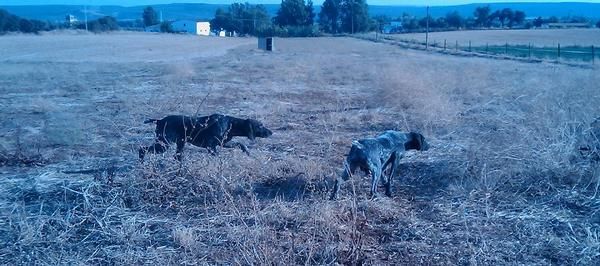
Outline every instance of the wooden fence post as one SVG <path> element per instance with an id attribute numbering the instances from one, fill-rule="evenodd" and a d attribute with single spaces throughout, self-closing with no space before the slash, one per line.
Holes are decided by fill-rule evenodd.
<path id="1" fill-rule="evenodd" d="M 506 41 L 505 46 L 505 55 L 508 55 L 508 44 Z"/>
<path id="2" fill-rule="evenodd" d="M 445 52 L 446 48 L 446 39 L 444 39 L 444 48 L 443 48 Z"/>
<path id="3" fill-rule="evenodd" d="M 595 48 L 593 44 L 591 48 L 592 50 L 592 64 L 595 64 Z"/>
<path id="4" fill-rule="evenodd" d="M 457 52 L 458 50 L 458 41 L 456 41 L 456 46 L 455 47 Z"/>
<path id="5" fill-rule="evenodd" d="M 531 52 L 532 46 L 530 42 L 528 45 L 528 56 L 531 60 Z"/>
<path id="6" fill-rule="evenodd" d="M 469 52 L 472 52 L 472 48 L 471 41 L 469 41 Z"/>
<path id="7" fill-rule="evenodd" d="M 560 47 L 560 43 L 558 43 L 558 47 L 557 52 L 558 50 L 558 59 L 560 59 L 561 55 L 560 49 L 561 51 Z"/>
<path id="8" fill-rule="evenodd" d="M 486 43 L 486 48 L 485 53 L 488 54 L 489 50 L 489 45 L 490 44 Z"/>

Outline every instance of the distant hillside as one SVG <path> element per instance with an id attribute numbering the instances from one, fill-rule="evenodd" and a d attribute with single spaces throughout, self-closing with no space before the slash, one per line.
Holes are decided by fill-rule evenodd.
<path id="1" fill-rule="evenodd" d="M 443 16 L 449 12 L 458 11 L 464 17 L 473 17 L 473 11 L 478 7 L 489 5 L 492 10 L 507 8 L 524 11 L 528 17 L 547 17 L 554 16 L 558 17 L 581 16 L 596 19 L 600 19 L 600 3 L 576 3 L 572 2 L 570 3 L 504 3 L 482 4 L 471 4 L 451 6 L 434 6 L 430 7 L 430 12 L 433 17 Z M 383 14 L 394 17 L 400 15 L 404 12 L 423 18 L 426 14 L 426 8 L 413 6 L 371 6 L 369 12 L 372 14 Z"/>
<path id="2" fill-rule="evenodd" d="M 66 14 L 71 14 L 82 20 L 85 15 L 85 6 L 63 5 L 45 5 L 43 6 L 0 6 L 0 8 L 6 9 L 9 12 L 22 17 L 53 21 L 63 21 Z M 188 19 L 208 19 L 213 17 L 217 8 L 221 7 L 225 8 L 229 5 L 195 4 L 168 4 L 166 5 L 152 5 L 156 10 L 162 12 L 163 20 Z M 124 6 L 87 6 L 88 18 L 96 18 L 102 16 L 112 16 L 120 20 L 124 20 L 141 19 L 142 10 L 147 6 L 122 7 Z"/>
<path id="3" fill-rule="evenodd" d="M 535 17 L 540 16 L 544 17 L 555 16 L 559 17 L 582 16 L 594 19 L 600 19 L 600 4 L 588 3 L 495 3 L 490 5 L 493 10 L 505 8 L 510 8 L 525 11 L 528 17 Z M 72 14 L 83 20 L 85 10 L 83 6 L 65 5 L 19 6 L 1 6 L 0 7 L 16 15 L 27 18 L 54 21 L 63 21 L 66 14 Z M 187 19 L 209 19 L 213 17 L 217 8 L 227 8 L 228 5 L 204 4 L 168 4 L 164 5 L 152 5 L 156 10 L 161 11 L 164 20 Z M 93 19 L 102 16 L 110 15 L 120 20 L 140 19 L 144 6 L 125 7 L 121 6 L 90 6 L 88 10 L 88 17 Z M 421 17 L 425 16 L 426 11 L 425 7 L 419 6 L 369 6 L 370 15 L 387 15 L 391 17 L 397 17 L 405 13 Z M 455 10 L 465 17 L 470 17 L 476 7 L 487 4 L 467 4 L 469 5 L 445 6 L 434 6 L 430 8 L 431 15 L 435 17 L 443 16 L 447 13 Z M 271 16 L 275 15 L 279 8 L 278 4 L 265 5 Z M 315 13 L 320 12 L 320 4 L 315 4 Z"/>

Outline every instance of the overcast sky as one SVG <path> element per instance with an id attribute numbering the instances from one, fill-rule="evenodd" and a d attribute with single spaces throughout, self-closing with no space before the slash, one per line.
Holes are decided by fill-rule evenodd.
<path id="1" fill-rule="evenodd" d="M 0 0 L 0 5 L 34 5 L 47 4 L 96 5 L 118 5 L 127 6 L 144 5 L 157 4 L 180 3 L 200 3 L 223 4 L 230 4 L 236 2 L 249 2 L 255 4 L 277 4 L 281 3 L 281 0 L 200 0 L 149 0 L 145 1 L 139 0 L 42 0 Z M 541 0 L 478 0 L 474 1 L 464 0 L 426 0 L 422 1 L 412 0 L 367 0 L 367 4 L 374 5 L 453 5 L 473 3 L 513 2 L 583 2 L 600 3 L 600 0 Z M 324 0 L 313 0 L 314 5 L 321 5 Z"/>

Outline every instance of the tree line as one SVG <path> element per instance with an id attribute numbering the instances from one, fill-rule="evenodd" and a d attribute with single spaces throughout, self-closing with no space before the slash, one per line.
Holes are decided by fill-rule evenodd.
<path id="1" fill-rule="evenodd" d="M 312 0 L 283 0 L 275 16 L 271 18 L 265 6 L 246 3 L 233 3 L 227 9 L 217 8 L 214 17 L 210 22 L 212 31 L 220 31 L 235 32 L 240 35 L 269 36 L 315 36 L 325 33 L 335 34 L 344 33 L 356 33 L 376 30 L 381 31 L 385 25 L 389 25 L 393 21 L 400 21 L 404 32 L 421 31 L 428 26 L 433 30 L 470 29 L 478 28 L 505 27 L 512 28 L 516 26 L 524 28 L 539 27 L 546 23 L 560 22 L 557 17 L 543 18 L 539 17 L 531 21 L 525 22 L 525 12 L 508 8 L 492 11 L 489 6 L 482 6 L 475 9 L 472 17 L 462 17 L 457 11 L 449 12 L 445 16 L 434 18 L 430 16 L 419 18 L 406 13 L 396 18 L 380 15 L 373 17 L 369 16 L 366 0 L 324 0 L 319 13 L 315 14 Z M 78 22 L 67 27 L 86 29 L 95 32 L 118 30 L 121 26 L 132 29 L 160 24 L 160 32 L 173 32 L 170 22 L 160 22 L 156 11 L 151 7 L 146 7 L 142 14 L 142 19 L 134 22 L 118 21 L 113 17 L 107 16 L 88 21 L 87 25 L 83 22 Z M 0 8 L 0 33 L 13 32 L 35 33 L 64 27 L 64 25 L 37 20 L 21 18 Z M 570 18 L 567 22 L 590 22 L 585 18 Z M 595 25 L 600 29 L 600 21 Z"/>
<path id="2" fill-rule="evenodd" d="M 88 21 L 87 24 L 87 30 L 98 33 L 96 32 L 102 32 L 119 30 L 121 28 L 120 27 L 117 21 L 114 17 L 110 16 L 105 16 L 97 19 Z M 86 25 L 85 22 L 81 23 L 81 22 L 76 25 L 76 28 L 81 29 L 86 29 Z"/>
<path id="3" fill-rule="evenodd" d="M 458 11 L 449 12 L 444 16 L 434 18 L 430 16 L 419 18 L 406 13 L 394 19 L 386 16 L 376 16 L 374 18 L 380 26 L 388 24 L 392 21 L 399 21 L 402 25 L 402 31 L 407 32 L 420 31 L 424 30 L 427 26 L 432 30 L 446 30 L 469 29 L 478 29 L 495 27 L 506 28 L 504 27 L 512 28 L 516 26 L 529 28 L 533 25 L 528 25 L 524 24 L 526 16 L 525 12 L 508 8 L 492 12 L 488 5 L 483 7 L 477 7 L 474 11 L 472 17 L 462 17 Z"/>
<path id="4" fill-rule="evenodd" d="M 501 10 L 497 10 L 492 13 L 489 6 L 485 6 L 483 7 L 477 7 L 474 12 L 474 18 L 475 26 L 484 27 L 490 27 L 493 22 L 497 20 L 501 24 L 501 28 L 507 26 L 511 28 L 515 25 L 519 25 L 523 23 L 527 15 L 522 11 L 517 10 L 515 11 L 509 8 L 505 8 Z"/>
<path id="5" fill-rule="evenodd" d="M 36 32 L 51 30 L 56 27 L 50 23 L 38 20 L 32 20 L 19 17 L 10 13 L 3 9 L 0 9 L 0 33 L 11 32 L 38 33 Z"/>
<path id="6" fill-rule="evenodd" d="M 33 33 L 37 33 L 41 31 L 48 31 L 65 27 L 71 27 L 81 29 L 87 29 L 94 32 L 100 32 L 105 31 L 118 30 L 119 26 L 117 21 L 114 17 L 106 16 L 93 20 L 88 21 L 86 26 L 86 22 L 78 22 L 73 25 L 69 25 L 55 24 L 47 21 L 43 21 L 32 19 L 28 19 L 22 18 L 10 13 L 6 10 L 0 9 L 0 33 L 12 32 Z"/>
<path id="7" fill-rule="evenodd" d="M 241 35 L 299 36 L 314 36 L 323 32 L 332 34 L 345 33 L 353 33 L 377 30 L 382 31 L 384 25 L 388 25 L 392 21 L 401 21 L 403 31 L 417 31 L 422 30 L 428 25 L 431 29 L 447 30 L 451 29 L 472 28 L 507 27 L 522 26 L 526 16 L 525 12 L 508 8 L 494 11 L 488 6 L 478 7 L 473 13 L 473 17 L 464 18 L 457 11 L 451 12 L 442 17 L 434 18 L 430 16 L 419 18 L 406 13 L 395 19 L 382 15 L 370 17 L 368 13 L 368 6 L 365 0 L 324 0 L 319 13 L 315 14 L 312 0 L 283 0 L 276 16 L 271 19 L 263 5 L 242 4 L 238 3 L 230 5 L 226 10 L 220 8 L 215 12 L 215 16 L 211 21 L 211 27 L 218 31 L 222 30 L 230 32 L 235 32 Z"/>
<path id="8" fill-rule="evenodd" d="M 217 31 L 223 30 L 230 32 L 235 32 L 241 35 L 272 36 L 316 36 L 322 32 L 333 33 L 351 33 L 368 31 L 373 29 L 373 21 L 368 14 L 368 6 L 365 0 L 325 0 L 322 5 L 320 14 L 315 14 L 312 0 L 283 0 L 279 9 L 274 17 L 270 18 L 266 8 L 261 5 L 252 5 L 248 3 L 243 4 L 237 3 L 231 5 L 225 10 L 221 8 L 216 10 L 214 18 L 210 21 L 211 27 Z M 318 23 L 314 22 L 318 16 Z"/>

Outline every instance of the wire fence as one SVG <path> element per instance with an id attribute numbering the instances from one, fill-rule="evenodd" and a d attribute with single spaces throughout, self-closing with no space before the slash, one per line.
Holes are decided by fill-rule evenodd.
<path id="1" fill-rule="evenodd" d="M 424 42 L 416 40 L 401 39 L 396 37 L 386 36 L 376 36 L 375 41 L 391 41 L 406 47 L 420 49 L 433 49 L 446 52 L 463 52 L 487 55 L 512 57 L 525 59 L 529 59 L 561 61 L 576 61 L 594 64 L 600 61 L 600 55 L 597 46 L 591 45 L 587 46 L 577 45 L 564 46 L 559 43 L 553 46 L 537 46 L 533 43 L 523 44 L 512 44 L 508 42 L 501 44 L 496 43 L 492 44 L 487 43 L 483 44 L 470 41 L 465 42 L 442 40 L 432 40 L 428 42 Z"/>
<path id="2" fill-rule="evenodd" d="M 462 51 L 496 55 L 503 55 L 524 58 L 531 58 L 553 60 L 558 60 L 563 59 L 567 60 L 584 61 L 595 63 L 595 61 L 600 59 L 600 55 L 597 54 L 597 49 L 594 45 L 588 46 L 563 46 L 559 43 L 555 46 L 535 46 L 534 44 L 530 43 L 526 45 L 522 44 L 511 44 L 507 42 L 503 45 L 494 44 L 476 45 L 472 45 L 471 40 L 467 43 L 461 43 L 455 42 L 454 47 L 449 47 L 446 39 L 442 42 L 434 42 L 430 45 L 433 47 L 445 49 L 453 49 Z"/>

